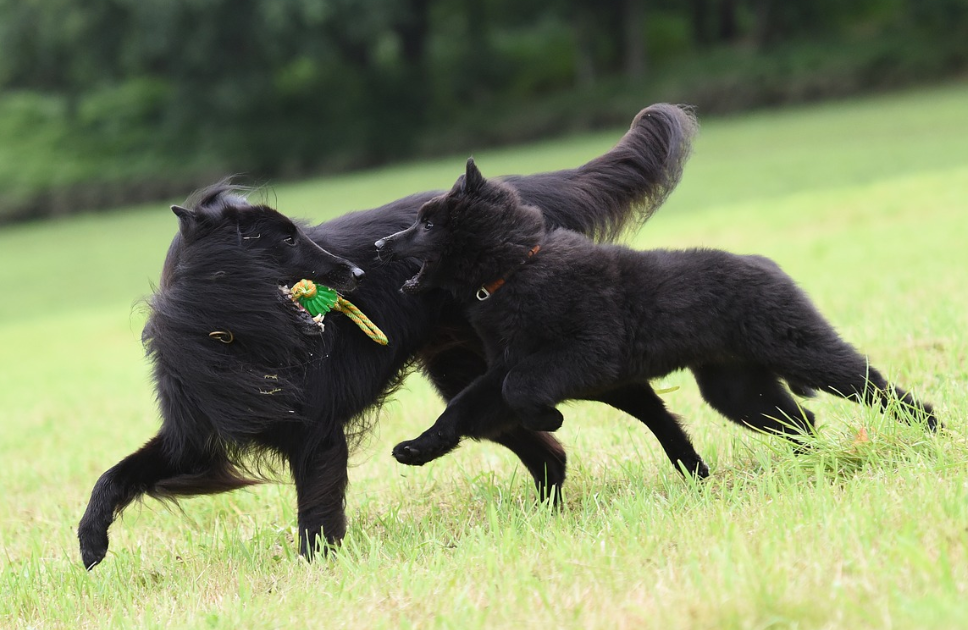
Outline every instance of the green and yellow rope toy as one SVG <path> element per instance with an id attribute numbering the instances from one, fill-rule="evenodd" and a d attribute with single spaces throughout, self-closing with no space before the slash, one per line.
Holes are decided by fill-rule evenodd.
<path id="1" fill-rule="evenodd" d="M 312 281 L 304 279 L 293 285 L 289 292 L 290 298 L 296 303 L 300 305 L 311 315 L 320 322 L 325 314 L 333 310 L 342 312 L 362 330 L 367 336 L 378 344 L 386 346 L 388 342 L 386 335 L 353 304 L 338 294 L 332 289 L 323 285 L 318 285 Z"/>

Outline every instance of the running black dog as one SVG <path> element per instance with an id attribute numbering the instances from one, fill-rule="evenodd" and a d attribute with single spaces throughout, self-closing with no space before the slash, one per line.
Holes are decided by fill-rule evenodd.
<path id="1" fill-rule="evenodd" d="M 686 367 L 693 372 L 705 400 L 726 417 L 747 427 L 795 437 L 813 429 L 814 416 L 793 398 L 782 381 L 794 392 L 807 395 L 816 389 L 887 408 L 893 397 L 934 429 L 938 425 L 931 407 L 886 380 L 862 355 L 841 339 L 789 276 L 769 259 L 714 250 L 636 251 L 620 246 L 596 244 L 571 230 L 549 228 L 541 212 L 504 183 L 485 180 L 471 159 L 452 191 L 423 205 L 412 227 L 376 242 L 377 248 L 390 257 L 416 257 L 424 262 L 418 274 L 402 286 L 409 294 L 440 287 L 453 295 L 484 342 L 489 370 L 450 403 L 501 397 L 526 429 L 550 431 L 560 426 L 563 418 L 555 405 L 569 398 L 622 399 L 652 428 L 675 466 L 704 478 L 709 472 L 676 420 L 649 386 L 647 381 Z M 419 438 L 399 444 L 392 453 L 401 463 L 420 465 L 453 449 L 464 436 L 477 437 L 514 424 L 513 415 L 503 419 L 467 413 L 452 413 L 450 408 Z M 636 403 L 629 400 L 633 387 L 638 389 Z"/>
<path id="2" fill-rule="evenodd" d="M 415 298 L 400 294 L 398 287 L 418 269 L 415 261 L 383 262 L 374 259 L 373 240 L 411 224 L 418 210 L 434 193 L 411 196 L 374 210 L 355 213 L 313 227 L 298 225 L 268 207 L 248 203 L 233 187 L 223 184 L 196 194 L 184 207 L 173 207 L 181 226 L 170 248 L 143 336 L 152 363 L 163 425 L 156 437 L 100 476 L 78 529 L 82 559 L 89 569 L 106 557 L 109 526 L 130 502 L 146 494 L 163 498 L 227 491 L 254 483 L 245 473 L 251 456 L 282 459 L 291 469 L 297 491 L 300 552 L 310 558 L 319 543 L 336 544 L 344 536 L 348 454 L 354 437 L 365 431 L 368 415 L 417 358 L 442 396 L 448 400 L 486 371 L 481 344 L 457 305 L 442 291 Z M 640 112 L 626 136 L 610 151 L 579 168 L 505 179 L 523 198 L 542 210 L 548 226 L 563 226 L 606 241 L 651 214 L 677 183 L 696 125 L 690 114 L 671 105 L 655 105 Z M 345 318 L 331 313 L 323 330 L 279 292 L 279 287 L 307 277 L 348 292 L 365 274 L 365 278 L 352 301 L 388 334 L 389 347 L 377 346 Z M 565 452 L 552 436 L 515 426 L 481 435 L 508 448 L 522 460 L 543 495 L 556 496 L 565 475 Z M 500 415 L 506 411 L 500 400 L 474 405 L 477 413 Z M 616 398 L 603 398 L 604 402 L 638 413 Z"/>

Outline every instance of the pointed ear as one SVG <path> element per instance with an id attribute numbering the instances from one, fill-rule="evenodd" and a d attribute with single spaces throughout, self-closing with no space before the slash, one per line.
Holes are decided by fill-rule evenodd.
<path id="1" fill-rule="evenodd" d="M 477 168 L 473 158 L 472 157 L 467 159 L 466 170 L 464 181 L 464 192 L 478 192 L 485 182 L 484 178 L 479 169 Z"/>
<path id="2" fill-rule="evenodd" d="M 193 211 L 178 205 L 172 205 L 171 209 L 178 218 L 179 220 L 179 230 L 185 235 L 191 232 L 197 221 L 196 213 Z"/>

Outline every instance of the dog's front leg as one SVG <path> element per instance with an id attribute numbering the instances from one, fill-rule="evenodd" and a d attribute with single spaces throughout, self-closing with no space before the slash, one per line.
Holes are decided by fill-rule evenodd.
<path id="1" fill-rule="evenodd" d="M 344 536 L 346 528 L 345 495 L 348 484 L 348 446 L 346 438 L 341 428 L 337 428 L 324 445 L 313 448 L 314 440 L 301 438 L 291 449 L 289 459 L 297 493 L 299 544 L 300 554 L 311 562 L 317 550 L 321 550 L 324 554 L 338 546 Z"/>
<path id="2" fill-rule="evenodd" d="M 454 397 L 432 426 L 415 439 L 398 443 L 391 452 L 399 463 L 417 466 L 427 463 L 446 454 L 458 446 L 461 439 L 467 437 L 478 439 L 495 437 L 520 422 L 501 397 L 501 389 L 506 369 L 490 369 Z"/>

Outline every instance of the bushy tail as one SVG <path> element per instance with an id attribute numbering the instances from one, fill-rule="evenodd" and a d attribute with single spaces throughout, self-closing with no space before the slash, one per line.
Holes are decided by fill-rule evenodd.
<path id="1" fill-rule="evenodd" d="M 627 226 L 640 224 L 649 218 L 664 201 L 678 183 L 698 125 L 691 111 L 675 105 L 656 104 L 642 110 L 634 119 L 630 129 L 610 151 L 578 168 L 526 176 L 514 176 L 503 179 L 518 189 L 524 201 L 542 209 L 549 224 L 574 230 L 603 241 L 615 239 Z"/>
<path id="2" fill-rule="evenodd" d="M 163 479 L 147 490 L 148 495 L 160 500 L 171 500 L 181 496 L 191 496 L 222 493 L 261 483 L 264 481 L 246 477 L 235 465 L 225 459 L 219 459 L 214 461 L 211 467 L 198 473 L 189 473 L 177 475 Z"/>

